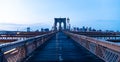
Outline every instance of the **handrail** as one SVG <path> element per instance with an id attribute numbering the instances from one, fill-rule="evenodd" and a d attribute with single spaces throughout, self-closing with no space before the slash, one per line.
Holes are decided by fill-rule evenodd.
<path id="1" fill-rule="evenodd" d="M 63 32 L 69 36 L 79 44 L 84 47 L 91 52 L 97 56 L 102 59 L 106 62 L 120 62 L 120 45 L 114 44 L 114 43 L 101 40 L 96 39 L 91 37 L 89 37 L 82 35 L 72 33 L 68 32 Z"/>
<path id="2" fill-rule="evenodd" d="M 52 37 L 56 32 L 51 32 L 46 34 L 45 34 L 33 37 L 28 38 L 24 40 L 19 40 L 14 42 L 6 43 L 0 45 L 0 62 L 21 62 L 23 59 L 24 58 L 30 55 L 35 49 L 41 45 L 46 41 Z M 13 59 L 14 56 L 16 60 Z"/>

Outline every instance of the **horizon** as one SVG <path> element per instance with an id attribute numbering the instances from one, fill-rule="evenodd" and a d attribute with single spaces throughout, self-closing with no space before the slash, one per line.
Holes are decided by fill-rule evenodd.
<path id="1" fill-rule="evenodd" d="M 112 30 L 116 31 L 119 30 L 120 32 L 120 28 L 118 27 L 120 22 L 120 7 L 119 9 L 120 3 L 119 5 L 120 1 L 118 0 L 89 0 L 91 1 L 85 0 L 66 0 L 32 0 L 0 0 L 0 30 L 24 30 L 28 27 L 31 27 L 31 29 L 36 30 L 36 29 L 47 28 L 51 29 L 53 25 L 54 21 L 54 18 L 60 18 L 58 17 L 64 18 L 65 16 L 65 18 L 69 17 L 70 19 L 70 23 L 72 26 L 73 27 L 81 27 L 83 26 L 90 27 L 100 30 L 98 29 L 105 30 Z"/>

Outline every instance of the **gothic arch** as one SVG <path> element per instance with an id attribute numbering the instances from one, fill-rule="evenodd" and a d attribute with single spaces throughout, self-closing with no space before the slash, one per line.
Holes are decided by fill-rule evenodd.
<path id="1" fill-rule="evenodd" d="M 57 30 L 57 23 L 59 23 L 59 27 L 58 30 L 61 31 L 62 29 L 61 24 L 62 22 L 64 26 L 63 29 L 66 30 L 66 18 L 54 18 L 54 30 Z"/>

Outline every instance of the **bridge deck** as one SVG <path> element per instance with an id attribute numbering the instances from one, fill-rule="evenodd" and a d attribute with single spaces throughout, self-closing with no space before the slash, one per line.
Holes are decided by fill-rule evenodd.
<path id="1" fill-rule="evenodd" d="M 41 62 L 46 61 L 46 62 L 50 61 L 54 62 L 52 61 L 71 61 L 69 62 L 74 61 L 79 62 L 77 61 L 82 62 L 105 62 L 103 61 L 95 56 L 95 55 L 92 54 L 82 47 L 75 43 L 72 39 L 68 38 L 63 33 L 59 32 L 60 33 L 57 33 L 55 37 L 54 37 L 49 41 L 48 42 L 45 46 L 46 47 L 40 48 L 38 48 L 32 56 L 31 54 L 31 57 L 26 61 L 29 62 Z"/>

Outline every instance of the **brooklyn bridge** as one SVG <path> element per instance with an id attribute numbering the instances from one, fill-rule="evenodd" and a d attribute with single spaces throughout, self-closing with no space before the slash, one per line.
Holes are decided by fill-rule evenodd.
<path id="1" fill-rule="evenodd" d="M 94 31 L 79 31 L 71 30 L 70 28 L 69 19 L 63 18 L 56 18 L 55 17 L 54 22 L 53 30 L 45 32 L 18 32 L 14 35 L 10 34 L 1 34 L 0 37 L 0 42 L 1 40 L 2 44 L 0 44 L 0 62 L 50 62 L 68 62 L 66 61 L 73 62 L 120 62 L 120 33 L 118 32 L 112 32 Z"/>

